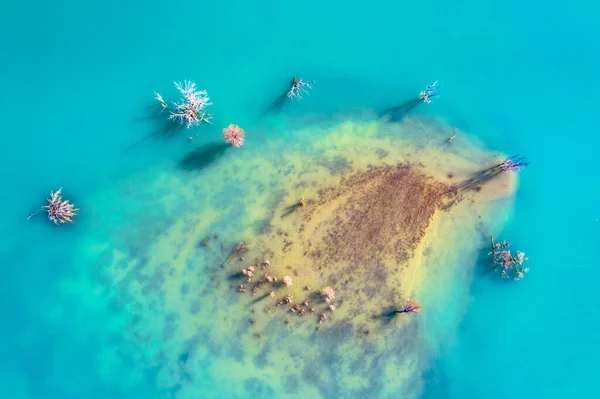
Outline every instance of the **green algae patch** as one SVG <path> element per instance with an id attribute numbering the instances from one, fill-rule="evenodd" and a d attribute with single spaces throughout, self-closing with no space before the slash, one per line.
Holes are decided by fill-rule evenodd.
<path id="1" fill-rule="evenodd" d="M 458 190 L 457 184 L 499 160 L 461 132 L 449 145 L 446 140 L 456 132 L 443 125 L 408 119 L 401 124 L 344 122 L 325 128 L 313 127 L 294 130 L 256 148 L 233 149 L 201 170 L 164 169 L 133 178 L 114 193 L 101 193 L 101 197 L 120 196 L 119 209 L 110 209 L 110 201 L 97 214 L 106 230 L 99 231 L 100 250 L 102 279 L 110 284 L 115 302 L 133 316 L 126 334 L 139 348 L 124 355 L 141 370 L 157 370 L 157 383 L 176 398 L 216 398 L 225 383 L 232 397 L 276 397 L 297 398 L 342 397 L 418 397 L 422 387 L 422 371 L 429 366 L 431 342 L 439 342 L 457 326 L 463 308 L 446 306 L 468 283 L 474 256 L 483 240 L 481 232 L 491 220 L 488 210 L 513 193 L 516 183 L 512 175 L 504 174 L 476 190 Z M 396 314 L 394 310 L 410 299 L 418 299 L 425 307 L 421 315 Z M 248 243 L 249 249 L 224 263 L 240 240 Z M 450 288 L 440 284 L 440 276 L 458 276 Z M 322 295 L 327 286 L 336 291 L 333 299 Z M 129 230 L 118 223 L 124 217 L 132 222 Z M 443 325 L 444 331 L 429 327 Z M 278 280 L 269 282 L 265 274 Z M 287 275 L 292 285 L 283 283 Z"/>

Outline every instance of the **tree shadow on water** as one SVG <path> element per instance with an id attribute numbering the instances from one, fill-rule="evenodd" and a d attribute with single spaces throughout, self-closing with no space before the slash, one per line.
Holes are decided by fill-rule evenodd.
<path id="1" fill-rule="evenodd" d="M 476 269 L 478 274 L 482 276 L 488 276 L 494 274 L 496 268 L 492 260 L 490 253 L 490 246 L 485 246 L 479 250 L 477 254 L 476 265 Z"/>
<path id="2" fill-rule="evenodd" d="M 179 165 L 182 169 L 191 171 L 196 170 L 202 170 L 218 160 L 223 156 L 230 145 L 225 143 L 212 143 L 195 149 L 187 154 L 184 158 L 180 160 Z"/>
<path id="3" fill-rule="evenodd" d="M 397 308 L 392 306 L 388 306 L 388 307 L 383 308 L 381 313 L 377 314 L 372 317 L 373 319 L 381 321 L 384 324 L 388 324 L 392 322 L 398 315 Z"/>
<path id="4" fill-rule="evenodd" d="M 298 203 L 293 205 L 292 205 L 285 208 L 282 213 L 281 218 L 284 218 L 290 215 L 296 211 L 297 209 L 302 208 L 302 204 Z"/>
<path id="5" fill-rule="evenodd" d="M 278 97 L 277 97 L 275 101 L 270 104 L 268 108 L 264 111 L 263 116 L 262 114 L 263 117 L 269 114 L 280 113 L 286 103 L 286 101 L 288 98 L 288 91 L 285 91 L 285 92 Z"/>
<path id="6" fill-rule="evenodd" d="M 148 140 L 153 139 L 168 139 L 172 138 L 182 132 L 185 128 L 185 126 L 175 123 L 171 119 L 160 120 L 156 119 L 159 117 L 149 118 L 156 121 L 158 126 L 155 132 L 147 136 L 140 139 L 124 149 L 123 152 L 127 153 L 133 149 L 140 144 Z"/>
<path id="7" fill-rule="evenodd" d="M 421 98 L 415 98 L 399 105 L 394 107 L 389 108 L 383 111 L 378 115 L 381 117 L 388 117 L 390 122 L 399 122 L 403 120 L 406 116 L 412 110 L 423 101 Z"/>
<path id="8" fill-rule="evenodd" d="M 479 191 L 482 185 L 490 181 L 500 175 L 503 171 L 501 165 L 496 165 L 483 170 L 476 173 L 470 178 L 458 183 L 453 186 L 453 190 L 462 191 L 472 190 Z"/>

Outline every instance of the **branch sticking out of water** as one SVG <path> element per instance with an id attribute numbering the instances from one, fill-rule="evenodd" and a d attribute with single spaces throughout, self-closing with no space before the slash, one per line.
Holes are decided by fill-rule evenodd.
<path id="1" fill-rule="evenodd" d="M 195 83 L 190 81 L 184 81 L 183 85 L 175 81 L 175 87 L 179 90 L 182 95 L 182 99 L 178 102 L 174 102 L 175 110 L 170 113 L 169 119 L 186 126 L 187 128 L 198 125 L 202 122 L 210 123 L 211 116 L 206 112 L 206 108 L 213 104 L 209 102 L 210 98 L 209 98 L 206 90 L 197 90 Z"/>
<path id="2" fill-rule="evenodd" d="M 438 88 L 439 82 L 437 80 L 426 86 L 424 90 L 419 93 L 419 99 L 423 101 L 424 103 L 429 104 L 431 103 L 433 98 L 439 96 Z"/>
<path id="3" fill-rule="evenodd" d="M 502 162 L 501 163 L 483 170 L 477 173 L 470 178 L 455 185 L 454 188 L 460 191 L 463 190 L 476 190 L 482 185 L 492 180 L 504 172 L 517 172 L 529 164 L 526 159 L 517 155 L 513 155 Z"/>
<path id="4" fill-rule="evenodd" d="M 245 252 L 249 249 L 249 246 L 243 241 L 241 241 L 232 251 L 227 259 L 223 262 L 222 266 L 224 267 L 233 257 L 240 255 Z"/>
<path id="5" fill-rule="evenodd" d="M 516 172 L 526 167 L 529 163 L 525 158 L 520 156 L 517 154 L 506 159 L 501 163 L 498 166 L 502 168 L 503 171 L 509 171 Z"/>
<path id="6" fill-rule="evenodd" d="M 409 300 L 404 307 L 400 310 L 396 310 L 396 313 L 406 313 L 419 314 L 422 308 L 422 307 L 417 301 L 413 300 Z"/>
<path id="7" fill-rule="evenodd" d="M 422 90 L 416 98 L 413 98 L 399 105 L 384 110 L 379 117 L 388 116 L 391 122 L 399 122 L 411 111 L 421 103 L 431 104 L 433 98 L 439 96 L 437 89 L 440 81 L 435 81 L 426 86 L 424 90 Z"/>
<path id="8" fill-rule="evenodd" d="M 293 99 L 302 99 L 304 94 L 310 95 L 308 89 L 312 89 L 312 85 L 315 81 L 305 81 L 302 79 L 298 79 L 294 76 L 291 87 L 287 93 L 287 97 Z"/>
<path id="9" fill-rule="evenodd" d="M 281 218 L 288 216 L 298 209 L 304 207 L 308 205 L 307 199 L 306 201 L 304 197 L 301 197 L 298 201 L 298 202 L 292 205 L 285 208 L 282 214 Z"/>

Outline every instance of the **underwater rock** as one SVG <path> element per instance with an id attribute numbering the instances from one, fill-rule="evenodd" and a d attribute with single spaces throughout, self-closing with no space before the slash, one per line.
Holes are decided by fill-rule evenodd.
<path id="1" fill-rule="evenodd" d="M 320 313 L 319 314 L 319 323 L 321 323 L 325 321 L 326 321 L 327 317 L 328 316 L 324 313 L 322 312 Z"/>
<path id="2" fill-rule="evenodd" d="M 290 295 L 288 295 L 282 299 L 278 304 L 278 306 L 283 306 L 289 304 L 291 304 L 293 301 L 293 297 Z"/>

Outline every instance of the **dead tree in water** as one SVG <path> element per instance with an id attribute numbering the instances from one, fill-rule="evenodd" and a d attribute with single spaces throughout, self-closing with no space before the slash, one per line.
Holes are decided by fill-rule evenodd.
<path id="1" fill-rule="evenodd" d="M 422 307 L 417 301 L 413 300 L 409 300 L 403 309 L 394 311 L 397 313 L 406 313 L 419 314 L 422 308 Z"/>
<path id="2" fill-rule="evenodd" d="M 512 253 L 510 248 L 511 244 L 506 240 L 496 243 L 494 241 L 494 237 L 490 236 L 491 244 L 491 250 L 489 253 L 492 259 L 494 271 L 501 271 L 502 278 L 506 279 L 521 280 L 529 272 L 529 268 L 522 267 L 524 261 L 528 260 L 523 251 L 516 251 L 516 255 Z"/>
<path id="3" fill-rule="evenodd" d="M 46 211 L 49 219 L 55 224 L 73 223 L 73 218 L 76 216 L 79 209 L 75 208 L 75 205 L 68 200 L 63 200 L 62 195 L 62 187 L 57 192 L 51 192 L 48 201 L 48 205 L 43 206 L 37 211 L 29 215 L 28 220 L 41 211 Z"/>
<path id="4" fill-rule="evenodd" d="M 476 173 L 474 176 L 453 186 L 457 191 L 478 190 L 480 186 L 492 180 L 504 172 L 517 172 L 529 164 L 526 159 L 517 155 L 513 155 L 502 162 L 496 165 Z"/>
<path id="5" fill-rule="evenodd" d="M 265 113 L 275 112 L 280 111 L 287 99 L 296 99 L 301 100 L 305 94 L 310 95 L 309 90 L 315 82 L 313 81 L 306 81 L 293 77 L 292 83 L 290 87 L 275 100 L 268 108 Z"/>
<path id="6" fill-rule="evenodd" d="M 243 241 L 241 241 L 232 251 L 227 259 L 223 262 L 222 267 L 224 267 L 232 258 L 245 252 L 249 249 L 248 245 Z"/>
<path id="7" fill-rule="evenodd" d="M 301 197 L 298 202 L 293 205 L 286 207 L 283 212 L 281 218 L 288 216 L 298 209 L 302 207 L 306 207 L 307 205 L 307 201 L 303 198 L 305 197 Z"/>
<path id="8" fill-rule="evenodd" d="M 421 91 L 417 97 L 407 101 L 397 106 L 386 109 L 380 115 L 381 117 L 388 116 L 391 122 L 399 122 L 412 110 L 421 103 L 431 104 L 433 98 L 439 96 L 438 87 L 439 81 L 435 81 L 425 87 L 425 89 Z"/>

